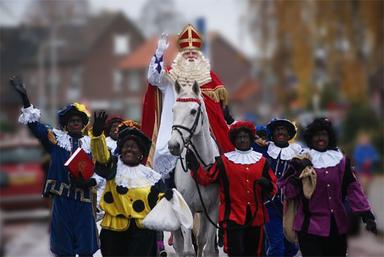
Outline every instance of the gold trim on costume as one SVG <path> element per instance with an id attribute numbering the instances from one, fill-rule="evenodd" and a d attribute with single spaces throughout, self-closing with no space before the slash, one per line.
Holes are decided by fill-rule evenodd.
<path id="1" fill-rule="evenodd" d="M 70 197 L 71 190 L 71 185 L 67 184 L 63 182 L 60 183 L 60 186 L 58 190 L 55 189 L 57 182 L 56 180 L 48 179 L 45 186 L 44 192 L 47 192 L 47 188 L 50 186 L 48 193 L 49 192 L 60 196 L 64 195 L 63 194 L 64 189 L 67 189 L 67 193 L 66 196 L 69 197 Z M 77 196 L 79 192 L 80 194 L 80 201 L 83 202 L 92 203 L 92 200 L 90 196 L 90 198 L 86 198 L 84 192 L 84 190 L 80 188 L 75 188 L 74 191 L 74 198 L 78 200 Z"/>
<path id="2" fill-rule="evenodd" d="M 51 143 L 56 145 L 57 144 L 57 140 L 55 136 L 55 135 L 52 130 L 48 130 L 47 139 L 48 137 L 48 139 Z"/>
<path id="3" fill-rule="evenodd" d="M 228 105 L 229 101 L 229 94 L 228 92 L 223 85 L 219 85 L 213 89 L 209 88 L 201 88 L 202 93 L 204 94 L 216 102 L 222 102 L 223 105 Z"/>
<path id="4" fill-rule="evenodd" d="M 159 89 L 157 88 L 155 93 L 156 99 L 156 103 L 155 118 L 153 131 L 151 140 L 154 142 L 151 146 L 147 159 L 146 165 L 152 168 L 153 168 L 153 160 L 155 152 L 157 139 L 158 135 L 158 131 L 160 126 L 160 120 L 159 118 L 161 114 L 162 104 L 162 97 Z"/>
<path id="5" fill-rule="evenodd" d="M 91 116 L 89 111 L 87 109 L 85 105 L 77 102 L 73 103 L 73 106 L 80 112 L 81 112 L 85 113 L 88 118 Z"/>
<path id="6" fill-rule="evenodd" d="M 140 130 L 141 128 L 140 124 L 137 122 L 133 120 L 125 120 L 121 122 L 118 127 L 119 127 L 119 128 L 124 126 L 132 128 L 136 128 Z"/>
<path id="7" fill-rule="evenodd" d="M 177 45 L 180 51 L 181 50 L 200 50 L 202 46 L 203 42 L 202 37 L 198 31 L 190 24 L 186 25 L 183 30 L 179 35 L 179 37 L 177 41 Z M 196 42 L 200 43 L 200 47 L 193 46 L 192 42 Z M 187 31 L 189 37 L 181 39 L 180 37 L 182 37 Z M 180 45 L 182 43 L 188 43 L 188 46 L 184 47 L 181 48 Z M 192 31 L 199 37 L 197 38 L 193 38 L 192 35 Z"/>

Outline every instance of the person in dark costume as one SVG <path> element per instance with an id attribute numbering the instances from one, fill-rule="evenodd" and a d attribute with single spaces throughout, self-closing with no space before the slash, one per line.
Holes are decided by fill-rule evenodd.
<path id="1" fill-rule="evenodd" d="M 346 234 L 348 230 L 348 221 L 345 203 L 347 201 L 350 208 L 354 213 L 358 213 L 366 225 L 366 229 L 376 234 L 377 232 L 375 218 L 371 211 L 367 198 L 364 194 L 360 184 L 356 178 L 354 169 L 351 164 L 350 159 L 344 155 L 337 147 L 337 140 L 335 132 L 331 122 L 326 118 L 317 118 L 305 128 L 304 137 L 306 143 L 309 148 L 308 152 L 309 158 L 305 159 L 300 159 L 294 158 L 289 167 L 279 182 L 282 188 L 284 194 L 287 199 L 294 199 L 298 204 L 297 212 L 294 220 L 293 229 L 297 232 L 300 249 L 303 256 L 346 256 L 347 250 L 347 241 Z M 303 169 L 308 166 L 313 166 L 314 171 L 316 172 L 317 180 L 315 189 L 310 199 L 304 198 L 302 183 L 299 175 Z"/>
<path id="2" fill-rule="evenodd" d="M 19 122 L 26 125 L 35 137 L 39 139 L 45 149 L 51 155 L 51 161 L 48 172 L 46 177 L 43 195 L 52 199 L 52 210 L 50 228 L 50 248 L 54 255 L 59 256 L 91 256 L 99 249 L 97 235 L 97 229 L 93 213 L 91 187 L 95 186 L 96 182 L 93 178 L 86 181 L 80 178 L 76 178 L 71 175 L 64 165 L 74 151 L 80 147 L 90 155 L 90 138 L 82 133 L 89 120 L 89 115 L 84 105 L 77 103 L 73 103 L 58 112 L 58 118 L 61 129 L 48 129 L 47 126 L 40 122 L 40 110 L 37 109 L 30 103 L 26 89 L 22 81 L 16 77 L 10 78 L 10 84 L 21 97 L 23 104 L 22 112 L 19 118 Z"/>
<path id="3" fill-rule="evenodd" d="M 286 119 L 274 118 L 267 125 L 268 134 L 271 140 L 266 147 L 264 155 L 268 160 L 278 180 L 288 167 L 291 159 L 298 155 L 302 149 L 300 145 L 290 141 L 296 136 L 296 127 L 290 120 Z M 266 236 L 266 252 L 267 256 L 280 257 L 284 256 L 291 257 L 296 255 L 298 251 L 298 245 L 290 242 L 286 239 L 283 233 L 283 198 L 280 188 L 274 198 L 269 200 L 266 204 L 270 220 L 265 224 Z"/>
<path id="4" fill-rule="evenodd" d="M 256 135 L 255 140 L 252 144 L 252 147 L 254 151 L 259 152 L 263 154 L 264 157 L 266 154 L 268 143 L 268 133 L 267 128 L 265 125 L 259 124 L 260 125 L 256 125 Z"/>
<path id="5" fill-rule="evenodd" d="M 259 153 L 252 150 L 251 145 L 255 137 L 255 127 L 251 122 L 237 121 L 230 126 L 229 135 L 230 140 L 236 149 L 226 153 L 217 158 L 214 164 L 206 171 L 199 164 L 194 154 L 190 150 L 187 154 L 187 160 L 188 168 L 193 171 L 192 174 L 199 184 L 206 185 L 216 182 L 220 184 L 220 193 L 219 224 L 223 228 L 224 236 L 224 250 L 231 256 L 261 256 L 264 241 L 263 234 L 263 225 L 269 219 L 264 204 L 264 196 L 273 196 L 277 190 L 276 179 L 266 159 Z"/>
<path id="6" fill-rule="evenodd" d="M 160 199 L 164 196 L 169 200 L 173 197 L 173 192 L 165 186 L 161 179 L 161 175 L 150 168 L 142 164 L 147 156 L 151 146 L 151 141 L 139 128 L 127 126 L 127 123 L 122 122 L 118 129 L 118 135 L 116 155 L 112 155 L 108 150 L 103 130 L 107 116 L 104 112 L 100 112 L 95 118 L 93 129 L 91 133 L 91 145 L 92 153 L 96 160 L 96 171 L 98 175 L 106 179 L 106 186 L 100 204 L 101 208 L 106 212 L 101 223 L 102 230 L 100 234 L 101 246 L 101 251 L 103 256 L 156 256 L 157 249 L 156 242 L 156 231 L 144 228 L 142 224 L 143 220 Z"/>
<path id="7" fill-rule="evenodd" d="M 112 115 L 114 116 L 109 117 L 106 123 L 104 130 L 104 134 L 106 135 L 106 139 L 108 148 L 110 148 L 112 152 L 113 153 L 116 148 L 117 144 L 118 134 L 118 127 L 121 123 L 123 120 L 120 116 L 116 115 Z"/>

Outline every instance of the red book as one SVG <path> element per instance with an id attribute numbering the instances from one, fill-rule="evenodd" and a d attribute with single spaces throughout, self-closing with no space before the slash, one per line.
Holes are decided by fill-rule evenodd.
<path id="1" fill-rule="evenodd" d="M 94 164 L 87 153 L 81 148 L 80 147 L 76 149 L 76 150 L 65 163 L 64 166 L 67 167 L 70 172 L 74 177 L 79 178 L 80 176 L 85 180 L 86 180 L 90 179 L 94 172 Z"/>

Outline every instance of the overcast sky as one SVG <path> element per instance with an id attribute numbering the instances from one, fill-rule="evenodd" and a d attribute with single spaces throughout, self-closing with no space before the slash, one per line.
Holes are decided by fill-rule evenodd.
<path id="1" fill-rule="evenodd" d="M 244 25 L 242 25 L 241 19 L 245 9 L 244 2 L 233 0 L 195 0 L 191 1 L 181 0 L 174 0 L 176 5 L 176 9 L 180 12 L 187 22 L 194 22 L 199 17 L 205 17 L 208 31 L 218 31 L 236 47 L 243 50 L 247 55 L 251 55 L 255 52 L 245 32 Z M 132 20 L 137 21 L 141 13 L 143 5 L 148 0 L 90 0 L 91 6 L 93 12 L 98 12 L 103 9 L 118 10 L 122 11 Z M 14 25 L 20 22 L 22 16 L 29 4 L 31 0 L 0 0 L 0 25 Z"/>

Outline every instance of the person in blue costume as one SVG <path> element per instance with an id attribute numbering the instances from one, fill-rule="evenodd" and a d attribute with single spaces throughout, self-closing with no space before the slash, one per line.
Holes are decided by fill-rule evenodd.
<path id="1" fill-rule="evenodd" d="M 27 125 L 32 134 L 39 140 L 45 149 L 51 155 L 51 161 L 44 185 L 43 196 L 52 198 L 52 205 L 50 229 L 50 249 L 55 256 L 92 256 L 99 248 L 97 234 L 97 229 L 93 212 L 92 201 L 91 187 L 95 185 L 94 179 L 85 180 L 72 177 L 64 164 L 75 150 L 80 147 L 90 154 L 90 138 L 82 133 L 89 121 L 89 116 L 85 106 L 74 102 L 58 112 L 58 118 L 61 129 L 48 129 L 47 126 L 40 122 L 40 110 L 36 108 L 30 103 L 26 89 L 21 79 L 17 77 L 10 77 L 10 84 L 22 99 L 23 105 L 19 119 L 20 123 Z"/>
<path id="2" fill-rule="evenodd" d="M 256 138 L 252 145 L 252 147 L 254 151 L 262 153 L 265 157 L 266 154 L 268 142 L 267 143 L 268 135 L 267 129 L 265 125 L 259 124 L 260 125 L 256 125 Z"/>
<path id="3" fill-rule="evenodd" d="M 370 135 L 366 132 L 360 132 L 357 139 L 357 143 L 354 149 L 353 154 L 353 158 L 355 162 L 356 168 L 358 171 L 360 176 L 363 176 L 367 178 L 371 178 L 375 169 L 375 165 L 379 163 L 380 159 L 380 156 L 377 150 L 371 142 Z M 367 181 L 370 179 L 365 179 L 363 180 Z"/>
<path id="4" fill-rule="evenodd" d="M 267 130 L 271 141 L 267 144 L 265 156 L 269 161 L 272 169 L 278 179 L 282 176 L 287 169 L 289 165 L 290 160 L 299 154 L 303 148 L 298 144 L 288 142 L 296 136 L 296 127 L 290 120 L 274 118 L 267 125 Z M 274 198 L 269 200 L 266 204 L 268 212 L 270 218 L 269 222 L 265 224 L 266 236 L 266 252 L 267 256 L 272 256 L 276 257 L 283 256 L 295 256 L 298 251 L 298 245 L 291 243 L 284 237 L 282 220 L 283 212 L 282 194 L 280 189 Z"/>

